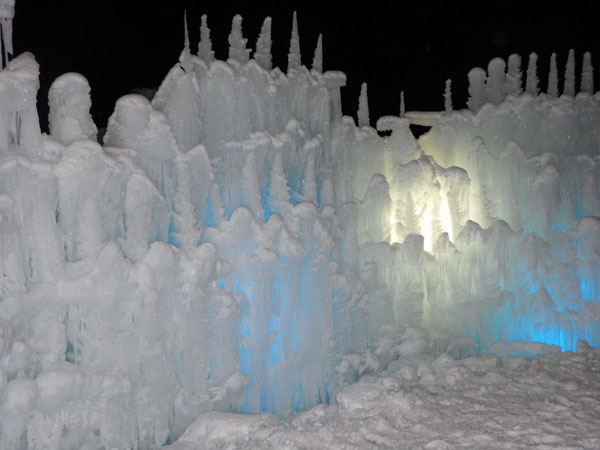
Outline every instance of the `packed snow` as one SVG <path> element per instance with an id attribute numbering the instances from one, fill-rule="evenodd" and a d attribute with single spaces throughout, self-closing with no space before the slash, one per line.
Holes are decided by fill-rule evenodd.
<path id="1" fill-rule="evenodd" d="M 287 72 L 272 67 L 271 18 L 265 19 L 253 54 L 238 16 L 233 17 L 228 61 L 215 59 L 207 16 L 202 17 L 198 52 L 193 55 L 186 29 L 182 53 L 151 101 L 134 93 L 118 99 L 101 144 L 91 114 L 90 87 L 83 74 L 67 73 L 56 79 L 49 90 L 49 135 L 41 134 L 36 105 L 40 71 L 33 55 L 24 53 L 9 61 L 0 78 L 0 449 L 225 448 L 596 448 L 600 446 L 599 358 L 600 332 L 600 94 L 594 94 L 591 54 L 584 54 L 579 93 L 575 93 L 575 53 L 569 52 L 560 96 L 556 57 L 552 58 L 548 93 L 539 93 L 537 55 L 530 54 L 524 87 L 520 55 L 469 71 L 469 109 L 453 111 L 451 82 L 446 82 L 443 113 L 406 112 L 402 95 L 399 116 L 384 116 L 371 123 L 366 83 L 361 90 L 357 122 L 341 112 L 340 90 L 347 78 L 341 71 L 323 71 L 323 37 L 317 41 L 311 70 L 301 64 L 298 21 L 293 15 Z M 14 1 L 0 0 L 3 33 L 13 14 Z M 430 125 L 431 130 L 416 141 L 409 124 Z"/>
<path id="2" fill-rule="evenodd" d="M 581 353 L 565 353 L 547 348 L 548 354 L 535 358 L 500 358 L 490 355 L 457 360 L 445 353 L 435 357 L 422 354 L 393 361 L 385 371 L 377 375 L 365 375 L 357 382 L 340 391 L 332 405 L 319 405 L 284 422 L 270 413 L 248 414 L 210 412 L 202 414 L 175 443 L 166 447 L 171 450 L 234 449 L 419 449 L 434 450 L 457 449 L 528 449 L 532 448 L 557 449 L 597 449 L 600 445 L 600 400 L 600 351 L 583 349 Z M 414 339 L 417 330 L 408 330 Z"/>

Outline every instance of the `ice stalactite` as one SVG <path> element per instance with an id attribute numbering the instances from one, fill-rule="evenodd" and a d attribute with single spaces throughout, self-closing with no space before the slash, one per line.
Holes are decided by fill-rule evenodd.
<path id="1" fill-rule="evenodd" d="M 567 61 L 565 67 L 565 74 L 564 79 L 563 94 L 570 97 L 575 97 L 575 54 L 573 49 L 570 49 L 568 55 Z"/>
<path id="2" fill-rule="evenodd" d="M 547 92 L 551 97 L 558 98 L 558 75 L 556 57 L 556 53 L 552 53 L 550 61 L 550 66 L 548 80 L 548 87 Z"/>
<path id="3" fill-rule="evenodd" d="M 212 44 L 210 36 L 210 30 L 207 24 L 207 17 L 204 13 L 201 18 L 200 35 L 200 40 L 198 46 L 198 56 L 203 59 L 205 63 L 209 66 L 214 60 L 214 52 L 212 49 Z"/>
<path id="4" fill-rule="evenodd" d="M 299 37 L 298 31 L 297 16 L 295 10 L 293 14 L 292 30 L 291 34 L 289 51 L 288 56 L 288 65 L 287 69 L 289 73 L 292 70 L 298 70 L 301 65 L 301 57 Z"/>
<path id="5" fill-rule="evenodd" d="M 532 52 L 529 56 L 526 81 L 526 85 L 525 92 L 533 96 L 537 96 L 538 92 L 538 87 L 537 66 L 537 61 L 538 57 L 536 53 Z"/>
<path id="6" fill-rule="evenodd" d="M 316 45 L 312 65 L 312 69 L 319 73 L 323 73 L 323 57 L 322 38 L 322 34 L 319 34 Z"/>
<path id="7" fill-rule="evenodd" d="M 272 20 L 270 17 L 266 17 L 263 22 L 259 36 L 257 40 L 254 58 L 261 67 L 266 70 L 272 70 L 272 59 L 271 48 L 272 44 L 271 35 L 271 26 Z"/>
<path id="8" fill-rule="evenodd" d="M 359 97 L 358 112 L 357 110 L 358 125 L 361 127 L 369 126 L 370 124 L 369 111 L 367 89 L 367 83 L 362 83 Z"/>
<path id="9" fill-rule="evenodd" d="M 590 52 L 585 52 L 583 58 L 581 78 L 580 88 L 580 92 L 586 93 L 590 95 L 594 93 L 593 82 L 593 70 L 591 54 Z"/>

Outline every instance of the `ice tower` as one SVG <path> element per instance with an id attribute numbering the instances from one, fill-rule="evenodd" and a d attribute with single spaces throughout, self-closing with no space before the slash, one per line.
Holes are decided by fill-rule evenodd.
<path id="1" fill-rule="evenodd" d="M 332 398 L 341 387 L 367 372 L 380 370 L 395 357 L 428 349 L 407 344 L 417 326 L 448 333 L 437 349 L 462 356 L 479 351 L 498 351 L 498 342 L 537 341 L 573 350 L 580 338 L 599 346 L 600 214 L 599 140 L 600 96 L 593 93 L 591 54 L 584 57 L 581 92 L 574 94 L 574 55 L 569 54 L 562 96 L 558 96 L 557 69 L 552 65 L 549 94 L 539 92 L 535 54 L 530 56 L 524 93 L 519 55 L 493 59 L 487 68 L 469 71 L 469 110 L 455 110 L 447 82 L 444 113 L 408 112 L 379 118 L 372 129 L 365 84 L 357 120 L 341 114 L 340 88 L 347 82 L 344 73 L 323 70 L 323 40 L 318 38 L 311 71 L 301 64 L 298 21 L 294 14 L 286 72 L 271 65 L 271 18 L 265 19 L 253 54 L 243 33 L 241 16 L 233 17 L 228 61 L 215 59 L 206 15 L 202 17 L 198 53 L 192 54 L 186 31 L 182 52 L 151 101 L 134 94 L 118 99 L 102 143 L 96 141 L 97 129 L 90 115 L 90 87 L 84 76 L 71 73 L 60 76 L 50 88 L 50 135 L 41 134 L 35 104 L 39 69 L 31 54 L 11 59 L 0 77 L 0 448 L 154 448 L 177 438 L 200 413 L 212 410 L 249 412 L 270 411 L 284 417 Z M 431 131 L 416 141 L 409 128 L 411 123 L 431 126 Z M 0 1 L 3 33 L 15 2 Z"/>

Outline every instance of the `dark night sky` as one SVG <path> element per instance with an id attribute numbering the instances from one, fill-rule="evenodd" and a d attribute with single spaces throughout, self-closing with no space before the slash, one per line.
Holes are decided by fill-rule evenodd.
<path id="1" fill-rule="evenodd" d="M 556 50 L 561 75 L 568 49 L 575 48 L 579 67 L 584 50 L 593 53 L 596 86 L 600 86 L 599 65 L 600 28 L 596 23 L 600 18 L 600 1 L 592 0 L 559 3 L 550 1 L 544 2 L 483 0 L 478 2 L 420 1 L 397 0 L 368 2 L 363 9 L 332 2 L 274 0 L 261 2 L 202 0 L 56 0 L 52 1 L 17 0 L 13 37 L 16 53 L 32 51 L 41 65 L 40 113 L 44 123 L 47 109 L 47 93 L 50 83 L 62 73 L 74 71 L 87 76 L 92 88 L 93 115 L 99 127 L 104 126 L 117 98 L 140 88 L 156 88 L 178 58 L 183 44 L 183 10 L 187 10 L 191 44 L 194 52 L 198 43 L 200 15 L 207 14 L 214 49 L 219 60 L 227 58 L 227 40 L 233 15 L 243 15 L 243 30 L 249 46 L 253 48 L 263 20 L 266 15 L 273 17 L 273 64 L 286 69 L 293 10 L 297 10 L 303 63 L 310 66 L 319 31 L 323 33 L 324 70 L 343 70 L 348 76 L 347 87 L 342 89 L 344 113 L 355 116 L 360 85 L 364 80 L 368 83 L 372 123 L 381 115 L 398 114 L 400 90 L 404 90 L 407 110 L 442 110 L 445 79 L 452 78 L 455 109 L 464 108 L 467 94 L 466 74 L 474 66 L 486 67 L 491 57 L 521 53 L 525 71 L 528 53 L 535 50 L 539 54 L 538 69 L 541 88 L 545 90 L 550 53 Z"/>

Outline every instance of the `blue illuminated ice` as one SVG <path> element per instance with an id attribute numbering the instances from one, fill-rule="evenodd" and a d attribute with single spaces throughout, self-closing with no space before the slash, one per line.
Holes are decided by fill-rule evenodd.
<path id="1" fill-rule="evenodd" d="M 118 99 L 101 146 L 90 112 L 90 87 L 83 75 L 68 73 L 56 79 L 49 92 L 50 135 L 41 134 L 35 102 L 39 67 L 30 53 L 12 59 L 0 77 L 0 448 L 154 448 L 184 436 L 174 448 L 188 448 L 185 442 L 243 440 L 268 428 L 277 437 L 280 420 L 309 409 L 294 419 L 293 426 L 343 420 L 350 431 L 372 403 L 407 415 L 419 405 L 398 390 L 476 384 L 480 394 L 491 387 L 474 375 L 484 369 L 495 377 L 508 376 L 495 356 L 453 361 L 484 352 L 500 356 L 532 356 L 600 345 L 600 168 L 598 132 L 600 97 L 593 93 L 591 55 L 584 54 L 580 93 L 575 94 L 574 52 L 569 53 L 563 90 L 559 97 L 556 58 L 551 59 L 549 93 L 539 92 L 536 54 L 530 54 L 524 93 L 520 55 L 493 59 L 486 68 L 469 71 L 469 110 L 455 110 L 447 81 L 444 113 L 409 113 L 379 118 L 371 129 L 365 83 L 361 91 L 357 121 L 341 114 L 340 88 L 347 82 L 342 72 L 323 71 L 322 38 L 318 39 L 311 71 L 301 64 L 298 27 L 294 14 L 286 73 L 271 64 L 271 18 L 265 19 L 252 59 L 239 15 L 233 18 L 228 61 L 215 60 L 206 16 L 202 17 L 198 55 L 191 54 L 186 31 L 184 49 L 151 101 L 133 93 Z M 394 434 L 381 438 L 357 437 L 349 446 L 394 446 Z M 411 123 L 433 127 L 417 141 L 409 129 Z M 449 448 L 433 437 L 426 448 Z M 266 414 L 238 416 L 231 412 Z"/>

